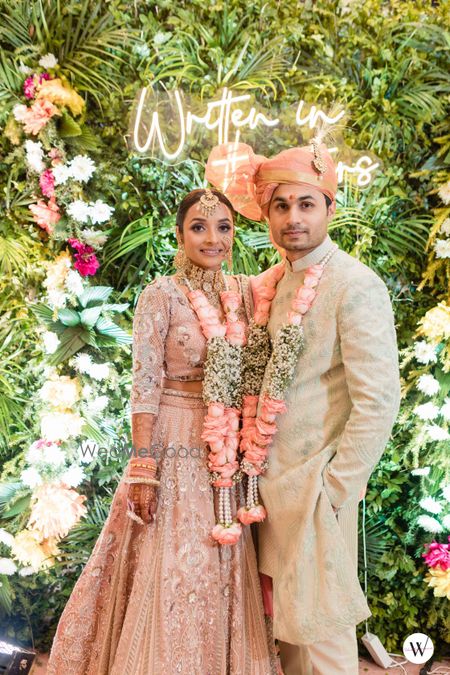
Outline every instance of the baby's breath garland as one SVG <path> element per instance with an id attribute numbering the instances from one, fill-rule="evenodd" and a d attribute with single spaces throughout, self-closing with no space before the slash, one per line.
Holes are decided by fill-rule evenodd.
<path id="1" fill-rule="evenodd" d="M 287 390 L 293 379 L 298 360 L 304 348 L 303 317 L 310 308 L 316 296 L 316 290 L 325 266 L 338 247 L 334 247 L 319 264 L 311 266 L 306 270 L 303 284 L 296 291 L 286 323 L 279 328 L 273 342 L 273 348 L 270 355 L 270 340 L 267 328 L 271 303 L 276 293 L 276 288 L 285 271 L 285 263 L 276 266 L 260 277 L 260 282 L 254 289 L 256 300 L 255 316 L 250 328 L 243 369 L 243 424 L 240 447 L 243 457 L 241 464 L 242 471 L 248 475 L 246 506 L 239 509 L 238 518 L 244 524 L 262 521 L 267 516 L 264 508 L 259 502 L 257 477 L 266 471 L 268 464 L 267 456 L 273 437 L 277 430 L 276 416 L 287 411 L 284 399 Z"/>

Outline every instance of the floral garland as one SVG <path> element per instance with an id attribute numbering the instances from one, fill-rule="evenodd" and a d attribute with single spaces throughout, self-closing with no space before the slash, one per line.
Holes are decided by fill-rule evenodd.
<path id="1" fill-rule="evenodd" d="M 240 448 L 243 455 L 241 469 L 248 477 L 246 506 L 238 510 L 238 518 L 244 525 L 262 521 L 267 516 L 264 507 L 259 503 L 258 490 L 258 476 L 264 473 L 268 466 L 267 458 L 273 437 L 277 430 L 276 416 L 287 411 L 284 399 L 286 391 L 292 381 L 299 357 L 304 348 L 304 340 L 302 323 L 304 315 L 308 312 L 313 303 L 317 293 L 317 287 L 326 265 L 338 247 L 334 247 L 319 264 L 311 266 L 306 270 L 303 284 L 297 289 L 285 324 L 278 330 L 274 340 L 272 353 L 267 361 L 269 338 L 267 328 L 272 300 L 275 296 L 277 285 L 284 274 L 285 263 L 274 267 L 264 275 L 262 285 L 255 289 L 256 303 L 254 322 L 251 324 L 247 350 L 249 367 L 245 371 L 244 390 L 243 425 Z M 254 380 L 249 376 L 251 363 L 258 363 Z M 257 394 L 256 384 L 260 384 L 260 395 Z M 257 415 L 258 403 L 262 404 Z"/>
<path id="2" fill-rule="evenodd" d="M 207 340 L 207 354 L 204 370 L 203 399 L 208 408 L 201 437 L 209 446 L 208 467 L 211 473 L 211 484 L 219 490 L 219 500 L 218 521 L 211 533 L 213 538 L 219 543 L 225 545 L 235 544 L 241 536 L 241 525 L 233 519 L 231 509 L 231 492 L 233 485 L 242 478 L 237 457 L 240 439 L 240 424 L 242 397 L 241 384 L 241 373 L 242 349 L 246 342 L 245 323 L 238 320 L 237 311 L 242 301 L 241 294 L 227 290 L 219 294 L 226 318 L 225 324 L 221 323 L 218 310 L 212 306 L 202 291 L 191 289 L 187 295 L 200 323 L 202 331 Z M 189 280 L 185 278 L 186 287 L 191 288 Z"/>

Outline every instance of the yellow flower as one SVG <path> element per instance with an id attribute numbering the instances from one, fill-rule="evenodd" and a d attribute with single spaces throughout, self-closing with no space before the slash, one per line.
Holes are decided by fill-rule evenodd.
<path id="1" fill-rule="evenodd" d="M 83 495 L 78 494 L 75 490 L 55 484 L 45 484 L 36 489 L 33 496 L 34 500 L 31 509 L 30 519 L 28 524 L 43 537 L 48 540 L 63 538 L 87 511 L 83 503 L 87 498 Z"/>
<path id="2" fill-rule="evenodd" d="M 440 567 L 430 568 L 429 570 L 429 574 L 426 575 L 425 579 L 430 586 L 434 588 L 434 595 L 437 597 L 447 597 L 450 601 L 450 569 L 444 570 Z"/>
<path id="3" fill-rule="evenodd" d="M 63 83 L 59 77 L 51 80 L 46 80 L 42 82 L 36 97 L 38 99 L 44 99 L 62 107 L 66 107 L 69 108 L 73 115 L 80 115 L 85 104 L 83 99 L 70 85 Z"/>
<path id="4" fill-rule="evenodd" d="M 420 323 L 421 327 L 419 332 L 429 338 L 430 342 L 438 343 L 444 340 L 450 339 L 450 307 L 443 301 L 426 313 Z"/>
<path id="5" fill-rule="evenodd" d="M 35 572 L 42 568 L 46 568 L 50 567 L 54 564 L 54 560 L 52 556 L 60 554 L 60 552 L 56 545 L 56 539 L 42 540 L 42 535 L 37 531 L 28 529 L 24 529 L 15 536 L 11 549 L 13 555 L 18 561 L 27 566 L 31 566 Z"/>

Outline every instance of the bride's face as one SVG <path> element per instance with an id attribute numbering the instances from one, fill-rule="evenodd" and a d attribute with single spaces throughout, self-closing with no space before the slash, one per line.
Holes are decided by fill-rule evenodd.
<path id="1" fill-rule="evenodd" d="M 196 265 L 205 269 L 216 271 L 220 269 L 222 261 L 226 259 L 227 252 L 232 245 L 234 233 L 232 214 L 226 205 L 220 202 L 210 216 L 205 216 L 201 211 L 199 201 L 190 207 L 186 213 L 183 224 L 183 229 L 181 236 L 187 257 Z M 177 238 L 180 239 L 180 233 L 177 233 Z"/>

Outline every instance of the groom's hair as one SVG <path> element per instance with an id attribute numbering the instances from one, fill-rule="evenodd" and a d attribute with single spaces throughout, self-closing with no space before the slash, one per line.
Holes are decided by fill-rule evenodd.
<path id="1" fill-rule="evenodd" d="M 179 204 L 176 216 L 176 226 L 181 233 L 183 230 L 183 226 L 186 214 L 189 208 L 199 201 L 201 197 L 205 194 L 205 189 L 195 189 L 188 193 Z M 235 211 L 229 199 L 221 192 L 215 188 L 211 188 L 211 192 L 217 196 L 219 200 L 228 207 L 232 216 L 233 226 L 235 222 Z"/>

